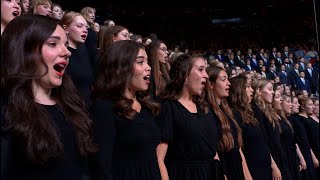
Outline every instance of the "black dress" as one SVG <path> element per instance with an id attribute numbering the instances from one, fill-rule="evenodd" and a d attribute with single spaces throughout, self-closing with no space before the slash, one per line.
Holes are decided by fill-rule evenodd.
<path id="1" fill-rule="evenodd" d="M 160 130 L 153 116 L 150 111 L 142 106 L 140 113 L 137 112 L 133 119 L 128 119 L 115 113 L 114 114 L 112 102 L 107 100 L 98 100 L 93 104 L 91 114 L 95 124 L 95 140 L 100 148 L 99 152 L 90 158 L 90 169 L 92 173 L 92 180 L 160 180 L 161 178 L 156 153 L 156 149 L 160 141 Z"/>
<path id="2" fill-rule="evenodd" d="M 197 113 L 192 113 L 183 106 L 179 101 L 173 100 L 163 100 L 161 104 L 160 122 L 162 135 L 161 140 L 164 142 L 168 143 L 168 147 L 165 159 L 165 163 L 167 168 L 170 180 L 214 180 L 215 178 L 214 160 L 218 139 L 218 133 L 216 127 L 217 119 L 215 119 L 212 113 L 204 114 L 197 106 Z"/>
<path id="3" fill-rule="evenodd" d="M 310 141 L 310 146 L 312 149 L 314 153 L 318 160 L 319 160 L 319 129 L 319 123 L 314 120 L 310 117 L 307 120 L 308 129 L 309 129 L 308 133 L 309 143 Z"/>
<path id="4" fill-rule="evenodd" d="M 281 130 L 282 130 L 280 135 L 281 139 L 281 143 L 285 156 L 289 169 L 290 175 L 291 173 L 292 180 L 300 180 L 301 178 L 300 172 L 299 169 L 299 161 L 296 150 L 296 142 L 294 136 L 294 132 L 293 130 L 288 123 L 286 123 L 284 119 L 281 119 L 280 122 Z"/>
<path id="5" fill-rule="evenodd" d="M 229 118 L 228 118 L 230 125 L 234 142 L 234 146 L 230 151 L 226 152 L 218 151 L 220 159 L 222 163 L 224 171 L 228 179 L 233 180 L 244 180 L 244 175 L 243 171 L 242 160 L 240 152 L 240 146 L 238 140 L 238 132 L 235 123 Z M 217 115 L 216 118 L 218 119 Z"/>
<path id="6" fill-rule="evenodd" d="M 259 125 L 255 126 L 250 124 L 245 124 L 242 119 L 239 113 L 238 112 L 234 112 L 235 117 L 242 130 L 243 145 L 242 150 L 246 159 L 247 164 L 251 175 L 254 180 L 270 180 L 271 178 L 271 163 L 270 152 L 267 144 L 265 135 L 263 131 Z"/>
<path id="7" fill-rule="evenodd" d="M 52 117 L 53 122 L 55 125 L 60 136 L 60 139 L 63 146 L 63 156 L 58 158 L 52 158 L 47 162 L 43 164 L 39 164 L 31 162 L 28 159 L 25 154 L 25 148 L 20 146 L 22 145 L 17 143 L 14 137 L 12 136 L 8 139 L 12 140 L 6 145 L 10 145 L 10 157 L 7 157 L 10 162 L 6 165 L 9 165 L 7 174 L 7 179 L 14 180 L 55 180 L 59 179 L 64 180 L 68 180 L 72 179 L 77 180 L 82 178 L 82 172 L 84 172 L 84 167 L 86 167 L 86 163 L 82 160 L 85 160 L 80 155 L 76 141 L 75 133 L 72 127 L 70 126 L 61 110 L 59 110 L 57 106 L 53 105 L 42 105 L 44 109 L 48 111 L 49 117 Z"/>
<path id="8" fill-rule="evenodd" d="M 316 174 L 311 155 L 310 149 L 310 144 L 308 139 L 307 124 L 306 125 L 307 121 L 308 118 L 306 118 L 297 114 L 294 114 L 289 117 L 292 123 L 294 130 L 295 134 L 295 138 L 297 143 L 304 158 L 306 162 L 307 168 L 307 170 L 303 171 L 301 171 L 301 179 L 306 180 L 316 180 Z"/>
<path id="9" fill-rule="evenodd" d="M 285 180 L 290 180 L 292 179 L 291 175 L 289 171 L 288 165 L 285 159 L 285 155 L 281 145 L 280 134 L 280 127 L 277 125 L 275 125 L 275 128 L 256 104 L 253 109 L 257 118 L 267 137 L 267 143 L 270 150 L 270 152 L 273 158 L 281 173 L 282 179 Z"/>
<path id="10" fill-rule="evenodd" d="M 73 82 L 77 88 L 79 90 L 80 94 L 85 101 L 87 109 L 89 110 L 91 103 L 92 86 L 95 79 L 94 73 L 94 69 L 90 61 L 90 57 L 89 56 L 88 51 L 84 45 L 79 45 L 76 50 L 70 47 L 68 47 L 68 49 L 72 54 L 69 59 L 69 63 L 66 69 L 67 74 L 70 75 L 71 78 Z"/>

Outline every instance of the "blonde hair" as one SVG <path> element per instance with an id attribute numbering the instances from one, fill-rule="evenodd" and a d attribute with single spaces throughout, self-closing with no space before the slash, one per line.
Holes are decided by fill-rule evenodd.
<path id="1" fill-rule="evenodd" d="M 88 15 L 88 14 L 92 12 L 95 13 L 96 13 L 96 12 L 95 8 L 89 7 L 84 7 L 80 12 L 84 18 L 88 21 L 87 19 L 89 18 Z"/>
<path id="2" fill-rule="evenodd" d="M 82 14 L 78 13 L 79 12 L 70 11 L 66 13 L 65 14 L 60 21 L 60 24 L 63 28 L 63 25 L 69 26 L 73 21 L 75 17 L 79 16 L 83 17 Z"/>
<path id="3" fill-rule="evenodd" d="M 42 5 L 48 3 L 51 5 L 51 9 L 53 8 L 53 4 L 51 0 L 31 0 L 30 5 L 29 13 L 32 14 L 34 14 L 34 10 L 38 5 Z"/>
<path id="4" fill-rule="evenodd" d="M 268 83 L 272 83 L 272 81 L 265 79 L 253 79 L 252 86 L 252 87 L 254 90 L 254 101 L 267 118 L 270 123 L 271 123 L 273 128 L 275 128 L 276 124 L 280 129 L 279 122 L 279 117 L 275 110 L 272 107 L 272 103 L 266 103 L 258 93 L 258 89 L 263 89 Z"/>

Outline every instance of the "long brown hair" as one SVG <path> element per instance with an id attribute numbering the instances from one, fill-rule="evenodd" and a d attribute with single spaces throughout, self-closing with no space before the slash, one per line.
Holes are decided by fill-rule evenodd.
<path id="1" fill-rule="evenodd" d="M 215 94 L 213 89 L 209 86 L 210 85 L 206 86 L 206 99 L 216 115 L 217 115 L 221 123 L 222 129 L 222 138 L 219 143 L 219 148 L 223 151 L 230 151 L 234 146 L 235 145 L 231 127 L 228 118 L 234 123 L 237 129 L 237 135 L 238 141 L 240 146 L 242 146 L 242 135 L 241 129 L 235 119 L 232 112 L 225 97 L 221 101 L 221 109 L 220 107 L 216 100 Z M 207 83 L 215 83 L 221 71 L 226 71 L 222 68 L 217 66 L 211 66 L 206 69 L 206 70 L 209 77 L 209 82 Z"/>
<path id="2" fill-rule="evenodd" d="M 164 42 L 160 40 L 156 39 L 154 39 L 150 44 L 146 46 L 146 51 L 148 55 L 149 63 L 151 67 L 152 70 L 152 74 L 154 78 L 155 88 L 153 91 L 155 91 L 155 96 L 159 96 L 164 90 L 167 84 L 170 80 L 170 78 L 166 64 L 161 63 L 158 59 L 158 50 L 162 42 L 164 45 Z"/>
<path id="3" fill-rule="evenodd" d="M 174 61 L 170 70 L 170 82 L 167 84 L 165 89 L 161 95 L 162 99 L 178 100 L 180 98 L 186 78 L 190 73 L 194 65 L 194 62 L 198 59 L 203 57 L 193 57 L 189 55 L 185 54 L 181 54 L 183 55 L 178 56 L 175 61 Z M 193 103 L 194 101 L 197 106 L 198 104 L 200 108 L 203 112 L 208 113 L 208 105 L 204 97 L 204 90 L 203 92 L 200 96 L 194 95 L 193 98 Z"/>
<path id="4" fill-rule="evenodd" d="M 249 80 L 247 77 L 240 75 L 241 76 L 234 77 L 230 79 L 230 83 L 231 83 L 229 91 L 229 95 L 227 98 L 229 104 L 231 108 L 237 111 L 240 115 L 244 124 L 250 124 L 255 126 L 259 125 L 257 120 L 254 116 L 254 113 L 246 93 L 246 88 Z"/>
<path id="5" fill-rule="evenodd" d="M 122 41 L 117 41 L 110 45 L 106 52 L 108 55 L 101 59 L 100 68 L 98 72 L 97 78 L 94 85 L 93 92 L 93 97 L 96 99 L 111 99 L 115 104 L 115 110 L 118 114 L 132 120 L 137 111 L 132 109 L 133 101 L 132 99 L 128 99 L 125 95 L 125 91 L 127 87 L 128 83 L 133 75 L 133 71 L 134 63 L 138 55 L 140 49 L 144 49 L 144 46 L 142 44 L 129 40 Z M 150 109 L 153 114 L 155 115 L 159 113 L 159 105 L 156 103 L 149 100 L 149 93 L 140 91 L 136 93 L 137 100 L 142 104 L 140 105 L 145 106 Z"/>
<path id="6" fill-rule="evenodd" d="M 2 96 L 8 96 L 8 101 L 5 115 L 6 125 L 4 131 L 12 132 L 13 136 L 22 148 L 26 149 L 27 156 L 34 162 L 43 163 L 47 161 L 52 157 L 58 157 L 62 155 L 63 151 L 63 147 L 59 135 L 51 118 L 43 106 L 37 103 L 34 96 L 32 82 L 44 76 L 48 73 L 48 67 L 44 61 L 41 53 L 42 47 L 45 42 L 52 34 L 58 26 L 57 21 L 49 17 L 37 15 L 25 15 L 18 17 L 11 21 L 6 28 L 2 36 L 1 47 L 1 88 Z M 59 87 L 52 89 L 51 95 L 57 102 L 57 106 L 61 109 L 67 120 L 74 129 L 79 150 L 82 155 L 86 155 L 86 152 L 96 152 L 96 145 L 92 143 L 92 122 L 89 118 L 85 109 L 85 105 L 72 81 L 69 76 L 64 75 L 62 79 L 62 83 Z M 39 63 L 46 68 L 46 72 L 41 75 L 37 75 Z"/>

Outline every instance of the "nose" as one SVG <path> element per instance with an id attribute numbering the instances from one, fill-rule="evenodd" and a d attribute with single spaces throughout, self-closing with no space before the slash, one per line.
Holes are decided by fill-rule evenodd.
<path id="1" fill-rule="evenodd" d="M 20 9 L 20 6 L 17 1 L 14 1 L 14 8 Z"/>
<path id="2" fill-rule="evenodd" d="M 146 69 L 147 71 L 151 71 L 151 67 L 148 63 Z"/>
<path id="3" fill-rule="evenodd" d="M 65 45 L 62 50 L 62 56 L 66 58 L 69 58 L 71 55 L 71 53 Z"/>
<path id="4" fill-rule="evenodd" d="M 204 78 L 208 78 L 208 76 L 207 72 L 204 71 L 204 77 L 203 75 Z"/>

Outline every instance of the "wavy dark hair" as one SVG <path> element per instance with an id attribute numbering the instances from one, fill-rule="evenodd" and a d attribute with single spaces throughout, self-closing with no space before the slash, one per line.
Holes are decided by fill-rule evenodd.
<path id="1" fill-rule="evenodd" d="M 218 117 L 221 123 L 222 129 L 222 138 L 219 143 L 219 147 L 218 148 L 223 151 L 230 151 L 233 147 L 234 149 L 234 139 L 232 133 L 232 131 L 228 118 L 230 118 L 236 126 L 237 130 L 237 138 L 240 146 L 242 146 L 242 135 L 241 129 L 235 119 L 231 109 L 229 106 L 226 98 L 221 99 L 221 109 L 219 104 L 217 103 L 214 91 L 209 84 L 207 87 L 206 85 L 206 98 L 209 104 L 214 112 Z M 209 77 L 209 79 L 208 83 L 215 83 L 221 71 L 226 71 L 222 68 L 217 66 L 209 66 L 206 70 Z"/>
<path id="2" fill-rule="evenodd" d="M 251 104 L 248 97 L 247 98 L 246 90 L 248 83 L 248 81 L 250 81 L 247 77 L 243 76 L 238 76 L 230 79 L 230 83 L 231 83 L 229 91 L 229 95 L 227 98 L 229 104 L 231 108 L 237 111 L 240 115 L 244 124 L 249 124 L 254 126 L 258 126 L 258 122 L 256 118 L 254 117 L 254 113 L 252 109 Z"/>
<path id="3" fill-rule="evenodd" d="M 155 89 L 153 89 L 154 93 L 156 97 L 160 95 L 164 90 L 167 84 L 170 80 L 170 78 L 166 64 L 161 63 L 158 59 L 158 50 L 162 42 L 163 44 L 165 43 L 161 40 L 155 39 L 154 38 L 150 44 L 146 46 L 146 51 L 148 55 L 149 63 L 151 67 L 155 85 L 154 84 Z"/>
<path id="4" fill-rule="evenodd" d="M 200 58 L 204 60 L 203 57 L 199 56 L 193 56 L 185 54 L 179 55 L 173 63 L 169 73 L 171 81 L 167 84 L 165 89 L 161 95 L 160 95 L 162 99 L 178 100 L 180 97 L 187 77 L 190 73 L 194 65 L 194 62 Z M 209 111 L 207 102 L 205 101 L 204 90 L 200 96 L 196 95 L 193 96 L 193 102 L 198 105 L 203 112 L 208 113 L 208 110 Z"/>
<path id="5" fill-rule="evenodd" d="M 133 74 L 134 63 L 138 55 L 140 49 L 144 49 L 144 46 L 142 44 L 129 40 L 125 40 L 116 42 L 110 45 L 106 52 L 109 56 L 104 56 L 101 60 L 98 73 L 97 78 L 94 84 L 93 93 L 94 99 L 111 99 L 115 104 L 115 110 L 118 114 L 127 118 L 132 119 L 136 113 L 132 108 L 132 106 L 134 101 L 125 97 L 125 91 L 129 82 L 132 78 Z M 159 106 L 157 103 L 150 101 L 149 95 L 147 91 L 138 91 L 136 95 L 137 99 L 142 105 L 150 109 L 153 114 L 155 115 L 159 113 Z"/>
<path id="6" fill-rule="evenodd" d="M 63 152 L 63 147 L 57 131 L 53 122 L 44 107 L 36 102 L 33 91 L 33 81 L 39 79 L 48 73 L 48 67 L 44 61 L 41 52 L 43 44 L 52 34 L 58 26 L 58 22 L 49 17 L 37 15 L 24 15 L 16 18 L 9 23 L 2 35 L 1 48 L 1 92 L 2 96 L 8 98 L 7 107 L 5 113 L 5 127 L 2 128 L 4 132 L 12 132 L 14 138 L 20 143 L 21 147 L 26 149 L 27 156 L 33 161 L 39 163 L 43 163 L 47 161 L 52 157 L 59 157 Z M 61 86 L 53 89 L 51 93 L 52 98 L 56 100 L 57 106 L 61 109 L 67 120 L 75 130 L 76 138 L 80 153 L 85 156 L 87 152 L 96 152 L 96 145 L 92 143 L 91 129 L 92 123 L 85 109 L 85 105 L 71 79 L 64 74 Z M 46 72 L 41 75 L 37 75 L 39 62 L 46 68 Z"/>

